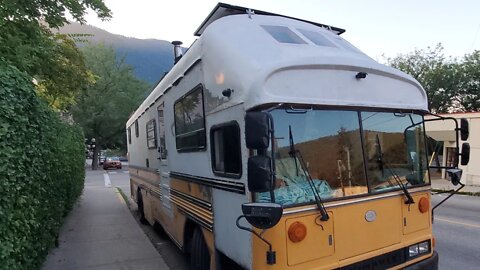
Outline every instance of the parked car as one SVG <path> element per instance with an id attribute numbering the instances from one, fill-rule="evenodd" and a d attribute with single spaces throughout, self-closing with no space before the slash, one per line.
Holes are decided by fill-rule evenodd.
<path id="1" fill-rule="evenodd" d="M 103 169 L 106 170 L 110 168 L 121 169 L 122 167 L 122 165 L 118 157 L 106 157 L 105 161 L 103 163 Z"/>

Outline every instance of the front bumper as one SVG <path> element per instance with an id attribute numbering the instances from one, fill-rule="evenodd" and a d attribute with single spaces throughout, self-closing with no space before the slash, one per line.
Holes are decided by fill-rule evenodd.
<path id="1" fill-rule="evenodd" d="M 107 163 L 109 164 L 105 164 L 103 165 L 104 169 L 113 168 L 121 169 L 122 167 L 121 163 Z"/>
<path id="2" fill-rule="evenodd" d="M 415 264 L 405 267 L 405 270 L 438 270 L 438 262 L 439 258 L 438 257 L 438 253 L 435 251 L 433 251 L 433 255 L 430 257 Z"/>

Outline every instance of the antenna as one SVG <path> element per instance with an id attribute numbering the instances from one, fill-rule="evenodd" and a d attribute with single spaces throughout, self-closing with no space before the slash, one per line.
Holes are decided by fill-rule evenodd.
<path id="1" fill-rule="evenodd" d="M 256 15 L 255 14 L 254 10 L 250 9 L 247 9 L 246 12 L 248 15 L 249 19 L 252 19 L 252 15 Z"/>

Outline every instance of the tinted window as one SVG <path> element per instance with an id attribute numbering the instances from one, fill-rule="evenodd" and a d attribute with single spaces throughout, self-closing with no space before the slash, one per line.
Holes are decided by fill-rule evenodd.
<path id="1" fill-rule="evenodd" d="M 130 126 L 127 130 L 128 143 L 131 144 L 131 129 Z"/>
<path id="2" fill-rule="evenodd" d="M 263 25 L 262 28 L 263 28 L 274 38 L 279 42 L 284 43 L 301 44 L 305 44 L 305 41 L 303 40 L 297 35 L 287 27 L 281 26 L 277 26 Z"/>
<path id="3" fill-rule="evenodd" d="M 155 120 L 152 120 L 148 122 L 146 126 L 147 145 L 148 148 L 156 148 L 156 129 Z"/>
<path id="4" fill-rule="evenodd" d="M 226 176 L 239 177 L 241 173 L 241 158 L 240 135 L 240 131 L 238 123 L 234 122 L 223 126 L 212 128 L 211 134 L 212 156 L 213 169 L 215 173 Z"/>
<path id="5" fill-rule="evenodd" d="M 138 120 L 136 120 L 135 123 L 135 136 L 138 137 L 139 137 L 139 133 Z"/>
<path id="6" fill-rule="evenodd" d="M 188 94 L 176 102 L 174 106 L 175 122 L 176 146 L 177 150 L 183 151 L 204 149 L 206 145 L 205 138 L 206 138 L 205 131 L 203 100 L 203 88 L 199 86 Z"/>
<path id="7" fill-rule="evenodd" d="M 317 32 L 300 29 L 297 29 L 299 32 L 315 44 L 318 45 L 323 46 L 336 47 L 335 45 L 324 36 L 320 33 Z"/>

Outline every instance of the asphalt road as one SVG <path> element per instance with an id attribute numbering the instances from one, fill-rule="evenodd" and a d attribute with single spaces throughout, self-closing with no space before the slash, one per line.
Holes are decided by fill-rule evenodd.
<path id="1" fill-rule="evenodd" d="M 440 270 L 448 270 L 452 269 L 465 270 L 475 270 L 480 269 L 480 197 L 476 197 L 461 195 L 456 195 L 435 210 L 435 218 L 433 227 L 436 238 L 436 249 L 440 257 Z M 138 223 L 150 239 L 157 250 L 162 256 L 167 264 L 171 269 L 188 270 L 188 258 L 179 250 L 162 230 L 161 228 L 153 228 L 150 226 Z M 112 170 L 106 171 L 109 177 L 112 187 L 120 187 L 129 198 L 130 194 L 128 167 L 125 167 L 121 170 Z M 444 194 L 432 195 L 432 205 L 436 204 L 442 199 L 446 197 Z M 133 203 L 132 212 L 138 222 L 138 214 Z"/>
<path id="2" fill-rule="evenodd" d="M 465 270 L 475 270 L 480 269 L 480 197 L 476 197 L 463 195 L 455 195 L 435 210 L 435 216 L 433 228 L 436 239 L 436 249 L 439 254 L 440 264 L 439 270 L 448 270 L 452 269 Z M 445 194 L 432 196 L 432 205 L 434 205 L 447 196 Z"/>

